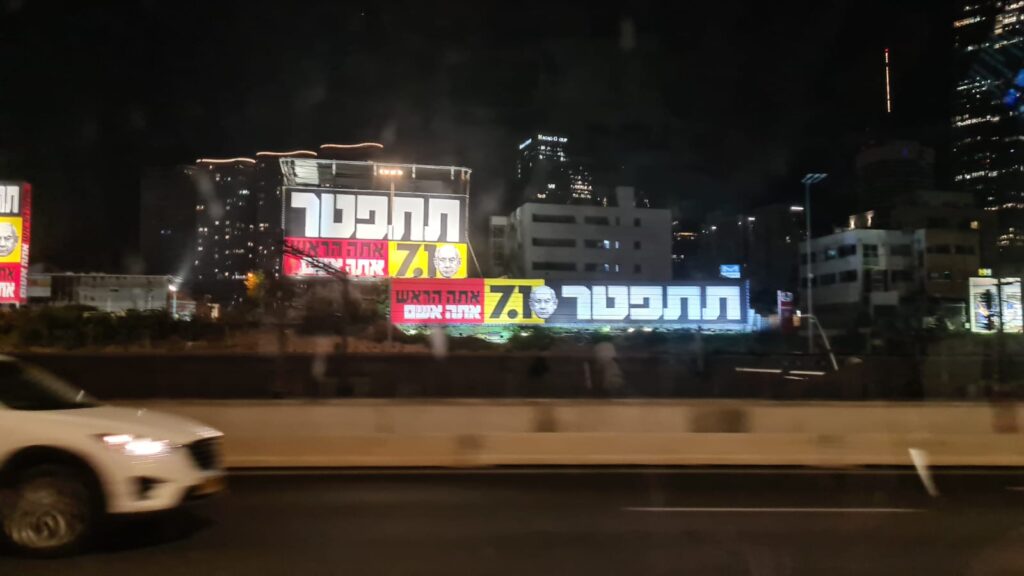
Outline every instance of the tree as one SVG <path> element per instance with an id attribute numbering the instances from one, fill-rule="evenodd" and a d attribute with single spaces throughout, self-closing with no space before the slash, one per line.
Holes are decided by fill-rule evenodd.
<path id="1" fill-rule="evenodd" d="M 263 272 L 257 270 L 248 272 L 244 281 L 247 297 L 252 300 L 258 302 L 262 301 L 266 291 L 266 279 Z"/>

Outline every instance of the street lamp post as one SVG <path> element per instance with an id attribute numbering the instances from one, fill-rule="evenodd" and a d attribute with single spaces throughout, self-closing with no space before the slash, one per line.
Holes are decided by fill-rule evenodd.
<path id="1" fill-rule="evenodd" d="M 389 203 L 387 225 L 387 237 L 390 241 L 393 235 L 393 216 L 394 208 L 395 178 L 403 177 L 404 171 L 400 168 L 390 168 L 382 167 L 377 169 L 377 175 L 387 178 L 390 185 Z M 392 313 L 389 307 L 389 312 L 387 322 L 387 343 L 389 350 L 391 346 L 393 338 L 392 334 L 393 330 L 391 319 Z M 389 290 L 391 280 L 388 278 Z"/>
<path id="2" fill-rule="evenodd" d="M 805 204 L 804 208 L 806 229 L 805 234 L 807 246 L 806 256 L 807 260 L 806 271 L 807 314 L 814 319 L 813 304 L 813 288 L 812 284 L 813 274 L 812 254 L 813 254 L 811 242 L 812 238 L 811 221 L 811 197 L 810 192 L 812 184 L 819 183 L 828 176 L 824 173 L 808 173 L 803 177 L 802 182 L 805 187 Z M 812 327 L 808 326 L 808 353 L 814 353 L 814 339 Z"/>
<path id="3" fill-rule="evenodd" d="M 177 300 L 178 286 L 174 284 L 169 285 L 169 289 L 172 295 L 172 319 L 177 319 Z"/>

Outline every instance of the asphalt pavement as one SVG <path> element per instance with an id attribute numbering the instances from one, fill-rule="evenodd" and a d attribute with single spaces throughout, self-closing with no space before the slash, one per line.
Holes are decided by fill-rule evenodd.
<path id="1" fill-rule="evenodd" d="M 500 575 L 733 575 L 1024 575 L 1024 471 L 952 471 L 936 475 L 937 498 L 928 495 L 914 470 L 808 470 L 576 469 L 560 470 L 263 473 L 231 476 L 229 494 L 180 513 L 117 521 L 106 531 L 94 551 L 72 558 L 45 561 L 0 556 L 0 575 L 150 576 L 173 575 Z"/>

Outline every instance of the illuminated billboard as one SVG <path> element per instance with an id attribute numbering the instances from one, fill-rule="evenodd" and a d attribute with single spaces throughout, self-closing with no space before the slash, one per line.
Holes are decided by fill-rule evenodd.
<path id="1" fill-rule="evenodd" d="M 719 276 L 723 278 L 737 279 L 741 278 L 742 273 L 741 270 L 741 265 L 737 264 L 721 264 L 719 267 Z"/>
<path id="2" fill-rule="evenodd" d="M 969 281 L 969 301 L 971 309 L 971 331 L 979 333 L 994 333 L 999 331 L 1000 319 L 1000 301 L 1004 323 L 1004 332 L 1017 333 L 1024 331 L 1024 317 L 1022 317 L 1021 278 L 971 277 Z"/>
<path id="3" fill-rule="evenodd" d="M 285 242 L 289 248 L 282 261 L 285 276 L 315 276 L 327 273 L 314 260 L 358 277 L 430 278 L 457 279 L 466 278 L 468 265 L 466 237 L 467 210 L 466 197 L 459 195 L 285 187 L 283 219 Z"/>
<path id="4" fill-rule="evenodd" d="M 0 183 L 0 304 L 24 304 L 27 300 L 29 253 L 31 233 L 31 186 L 25 183 Z"/>
<path id="5" fill-rule="evenodd" d="M 749 317 L 748 284 L 744 281 L 683 282 L 660 284 L 626 284 L 606 282 L 559 282 L 540 279 L 466 279 L 462 280 L 393 280 L 391 287 L 391 319 L 394 324 L 498 324 L 572 326 L 591 324 L 610 325 L 644 325 L 673 327 L 738 328 L 747 324 Z"/>

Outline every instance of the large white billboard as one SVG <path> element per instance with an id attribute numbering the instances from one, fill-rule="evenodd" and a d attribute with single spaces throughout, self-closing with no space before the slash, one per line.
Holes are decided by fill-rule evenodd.
<path id="1" fill-rule="evenodd" d="M 284 255 L 283 268 L 285 276 L 313 276 L 326 274 L 325 265 L 356 277 L 375 277 L 461 279 L 468 276 L 467 225 L 466 196 L 427 193 L 285 187 L 283 221 L 286 245 L 290 248 Z"/>

